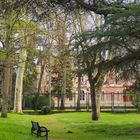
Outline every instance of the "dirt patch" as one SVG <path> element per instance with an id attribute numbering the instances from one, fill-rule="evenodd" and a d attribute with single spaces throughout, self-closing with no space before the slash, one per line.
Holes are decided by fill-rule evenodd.
<path id="1" fill-rule="evenodd" d="M 136 132 L 140 132 L 140 127 L 138 127 L 136 128 L 135 129 Z"/>

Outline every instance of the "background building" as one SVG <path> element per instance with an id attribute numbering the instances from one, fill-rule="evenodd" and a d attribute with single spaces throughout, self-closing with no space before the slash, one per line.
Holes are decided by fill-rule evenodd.
<path id="1" fill-rule="evenodd" d="M 102 88 L 101 97 L 101 108 L 111 108 L 109 109 L 120 108 L 133 107 L 132 100 L 133 100 L 132 96 L 125 94 L 124 91 L 126 88 L 127 87 L 132 85 L 132 82 L 128 81 L 116 80 L 116 75 L 111 73 L 111 74 L 108 75 Z M 82 77 L 81 78 L 81 89 L 80 100 L 80 104 L 81 108 L 89 108 L 91 104 L 90 90 L 90 86 L 88 80 L 89 79 L 85 76 L 84 76 Z M 65 101 L 65 107 L 68 108 L 75 108 L 76 106 L 77 99 L 78 95 L 78 77 L 74 77 L 72 81 L 73 82 L 72 93 L 73 93 L 72 97 L 66 98 Z M 56 99 L 55 101 L 55 105 L 59 104 L 58 103 Z"/>

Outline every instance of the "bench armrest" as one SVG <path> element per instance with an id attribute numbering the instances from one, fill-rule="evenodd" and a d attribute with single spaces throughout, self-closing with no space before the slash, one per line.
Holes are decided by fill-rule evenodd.
<path id="1" fill-rule="evenodd" d="M 44 126 L 40 126 L 40 131 L 42 129 L 43 131 L 43 129 L 47 132 L 51 131 L 49 130 L 45 127 Z"/>

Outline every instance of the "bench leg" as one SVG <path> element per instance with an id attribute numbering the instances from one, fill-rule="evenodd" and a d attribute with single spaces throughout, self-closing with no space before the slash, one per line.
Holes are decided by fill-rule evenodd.
<path id="1" fill-rule="evenodd" d="M 41 133 L 38 129 L 37 133 L 37 137 L 40 137 L 41 135 Z"/>
<path id="2" fill-rule="evenodd" d="M 46 140 L 48 140 L 48 135 L 46 135 Z"/>
<path id="3" fill-rule="evenodd" d="M 33 130 L 31 128 L 31 135 L 33 135 Z"/>

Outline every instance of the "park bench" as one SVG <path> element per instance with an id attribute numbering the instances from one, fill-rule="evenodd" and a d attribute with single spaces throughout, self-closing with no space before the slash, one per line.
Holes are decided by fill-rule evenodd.
<path id="1" fill-rule="evenodd" d="M 48 134 L 49 130 L 45 127 L 44 126 L 40 126 L 38 122 L 31 121 L 32 125 L 31 131 L 31 135 L 36 134 L 38 139 L 38 137 L 46 137 L 46 140 L 48 140 Z"/>

